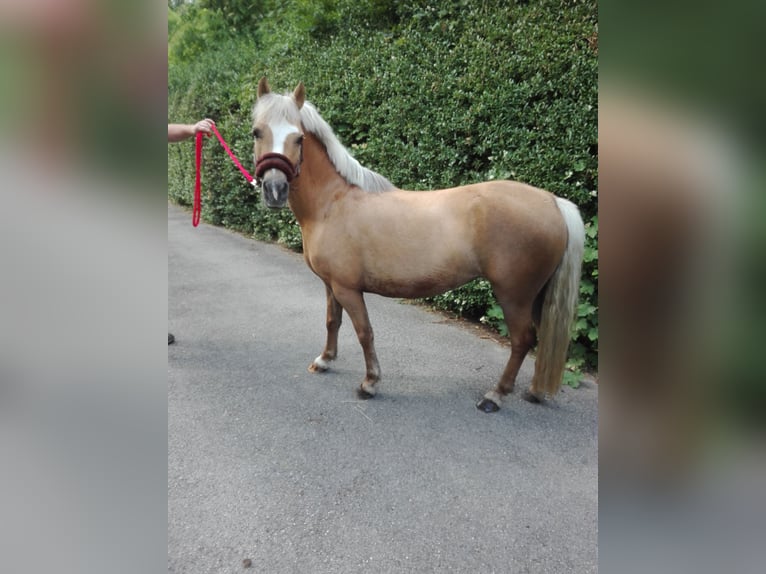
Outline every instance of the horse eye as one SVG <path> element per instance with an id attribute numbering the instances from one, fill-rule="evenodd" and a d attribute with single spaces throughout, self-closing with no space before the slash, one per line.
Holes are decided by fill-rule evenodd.
<path id="1" fill-rule="evenodd" d="M 258 128 L 254 128 L 252 134 L 255 139 L 261 139 L 262 135 L 262 131 Z"/>
<path id="2" fill-rule="evenodd" d="M 296 143 L 299 147 L 300 146 L 303 144 L 304 137 L 305 136 L 301 135 L 296 139 Z"/>

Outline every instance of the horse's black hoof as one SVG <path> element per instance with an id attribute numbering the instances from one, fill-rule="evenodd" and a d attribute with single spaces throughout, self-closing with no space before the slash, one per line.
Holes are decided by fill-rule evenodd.
<path id="1" fill-rule="evenodd" d="M 499 411 L 499 406 L 494 402 L 489 399 L 485 398 L 477 404 L 477 408 L 485 413 L 491 413 Z"/>
<path id="2" fill-rule="evenodd" d="M 359 399 L 366 400 L 373 399 L 374 395 L 368 392 L 361 387 L 357 387 L 357 395 Z"/>
<path id="3" fill-rule="evenodd" d="M 523 399 L 531 403 L 536 404 L 540 404 L 544 401 L 543 400 L 532 393 L 528 391 L 526 391 L 523 395 Z"/>

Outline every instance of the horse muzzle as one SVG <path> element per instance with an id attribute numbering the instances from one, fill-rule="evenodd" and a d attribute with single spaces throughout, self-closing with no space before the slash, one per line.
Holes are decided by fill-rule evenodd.
<path id="1" fill-rule="evenodd" d="M 276 209 L 285 207 L 289 192 L 289 183 L 282 173 L 275 170 L 268 173 L 262 182 L 262 190 L 264 203 L 270 208 Z"/>
<path id="2" fill-rule="evenodd" d="M 264 202 L 268 207 L 276 209 L 284 207 L 287 201 L 289 190 L 289 185 L 293 178 L 297 175 L 297 171 L 287 157 L 281 154 L 275 153 L 267 153 L 260 157 L 256 162 L 255 176 L 262 180 L 262 189 Z"/>

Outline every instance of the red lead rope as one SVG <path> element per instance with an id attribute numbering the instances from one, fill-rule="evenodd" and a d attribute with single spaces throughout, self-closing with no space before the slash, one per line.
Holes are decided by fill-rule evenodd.
<path id="1" fill-rule="evenodd" d="M 194 194 L 193 215 L 192 223 L 195 228 L 199 224 L 201 212 L 201 165 L 203 138 L 203 132 L 197 132 L 196 137 L 196 148 L 195 153 L 196 169 Z M 214 125 L 213 124 L 212 130 L 227 153 L 248 182 L 253 185 L 254 179 L 241 164 L 231 150 Z"/>
<path id="2" fill-rule="evenodd" d="M 201 210 L 201 158 L 202 154 L 203 132 L 197 132 L 196 137 L 196 148 L 195 152 L 196 170 L 194 194 L 193 213 L 192 223 L 194 227 L 198 226 L 200 220 Z"/>

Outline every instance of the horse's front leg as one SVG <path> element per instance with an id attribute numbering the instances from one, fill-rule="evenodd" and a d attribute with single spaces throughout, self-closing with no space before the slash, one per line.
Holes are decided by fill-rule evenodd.
<path id="1" fill-rule="evenodd" d="M 327 314 L 326 318 L 327 338 L 325 347 L 323 351 L 311 364 L 308 368 L 309 371 L 314 373 L 326 371 L 329 367 L 329 363 L 337 357 L 338 334 L 342 321 L 342 307 L 335 297 L 330 286 L 326 284 L 327 304 Z"/>
<path id="2" fill-rule="evenodd" d="M 346 311 L 351 319 L 364 355 L 366 366 L 366 376 L 358 390 L 358 397 L 365 399 L 372 398 L 376 393 L 375 385 L 380 379 L 380 369 L 374 346 L 374 337 L 363 296 L 361 292 L 336 286 L 332 290 L 337 300 Z"/>

